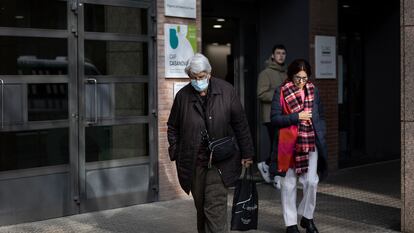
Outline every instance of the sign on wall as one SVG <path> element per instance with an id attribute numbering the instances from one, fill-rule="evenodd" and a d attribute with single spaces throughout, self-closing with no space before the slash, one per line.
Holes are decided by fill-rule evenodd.
<path id="1" fill-rule="evenodd" d="M 197 50 L 197 33 L 195 25 L 169 24 L 165 24 L 164 30 L 165 40 L 165 78 L 188 78 L 187 74 L 184 72 L 184 68 L 186 67 L 188 59 L 192 57 Z"/>
<path id="2" fill-rule="evenodd" d="M 196 0 L 165 0 L 165 15 L 167 16 L 171 16 L 189 18 L 196 18 Z"/>
<path id="3" fill-rule="evenodd" d="M 320 79 L 336 79 L 336 38 L 333 36 L 315 36 L 315 78 Z"/>
<path id="4" fill-rule="evenodd" d="M 173 91 L 173 95 L 174 99 L 175 97 L 179 90 L 180 90 L 187 85 L 188 85 L 189 82 L 174 82 Z"/>

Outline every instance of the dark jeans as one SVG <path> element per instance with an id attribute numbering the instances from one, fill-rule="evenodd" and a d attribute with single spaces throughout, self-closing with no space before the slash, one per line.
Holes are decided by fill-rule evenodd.
<path id="1" fill-rule="evenodd" d="M 264 145 L 269 149 L 261 148 L 265 150 L 265 153 L 260 153 L 262 154 L 259 162 L 261 162 L 265 161 L 267 165 L 270 165 L 271 161 L 272 146 L 273 142 L 275 129 L 271 124 L 270 122 L 266 122 L 262 124 L 266 129 L 268 138 L 264 139 L 264 138 L 261 139 L 262 143 L 265 143 L 269 145 Z M 264 136 L 263 134 L 260 135 Z"/>
<path id="2" fill-rule="evenodd" d="M 198 233 L 228 233 L 227 220 L 227 198 L 228 190 L 225 186 L 218 171 L 215 167 L 210 168 L 197 166 L 194 173 L 191 191 L 197 212 L 197 225 Z"/>

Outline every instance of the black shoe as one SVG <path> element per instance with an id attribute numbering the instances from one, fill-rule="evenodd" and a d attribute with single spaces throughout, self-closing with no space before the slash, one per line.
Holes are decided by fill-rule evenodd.
<path id="1" fill-rule="evenodd" d="M 299 229 L 298 229 L 297 225 L 291 225 L 293 226 L 288 226 L 286 230 L 286 233 L 300 233 Z"/>
<path id="2" fill-rule="evenodd" d="M 300 224 L 300 226 L 306 229 L 306 233 L 319 233 L 319 232 L 316 227 L 313 221 L 313 219 L 308 219 L 304 217 L 302 217 Z"/>

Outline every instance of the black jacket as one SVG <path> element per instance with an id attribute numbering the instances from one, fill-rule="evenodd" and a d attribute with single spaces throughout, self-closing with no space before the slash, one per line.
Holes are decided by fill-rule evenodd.
<path id="1" fill-rule="evenodd" d="M 209 87 L 209 97 L 206 108 L 206 115 L 208 123 L 208 130 L 210 137 L 217 139 L 222 137 L 234 135 L 238 142 L 240 152 L 235 154 L 232 158 L 213 165 L 221 171 L 223 181 L 226 186 L 231 186 L 237 179 L 240 174 L 241 166 L 241 157 L 246 158 L 253 158 L 254 150 L 249 127 L 245 114 L 239 99 L 232 85 L 223 80 L 211 77 Z M 203 116 L 203 110 L 197 96 L 199 94 L 189 83 L 179 91 L 175 97 L 168 121 L 168 128 L 169 154 L 171 161 L 176 161 L 177 172 L 180 184 L 185 193 L 189 193 L 191 187 L 193 172 L 195 167 L 198 150 L 202 142 L 201 132 L 205 127 Z"/>
<path id="2" fill-rule="evenodd" d="M 314 101 L 312 111 L 312 121 L 316 136 L 316 144 L 318 151 L 318 165 L 317 169 L 320 180 L 323 180 L 327 175 L 327 146 L 325 138 L 326 132 L 326 125 L 324 112 L 322 104 L 320 98 L 319 91 L 317 87 L 315 87 L 314 96 Z M 286 115 L 283 115 L 282 107 L 280 104 L 280 95 L 281 87 L 279 87 L 275 90 L 274 94 L 271 107 L 271 121 L 273 126 L 277 128 L 282 128 L 299 123 L 299 113 L 294 113 Z M 277 151 L 276 151 L 278 143 L 278 139 L 277 134 L 273 143 L 273 153 L 272 151 L 273 158 L 277 158 Z M 277 166 L 277 159 L 273 161 L 270 169 L 272 173 L 284 176 L 284 174 L 277 174 L 276 170 Z"/>

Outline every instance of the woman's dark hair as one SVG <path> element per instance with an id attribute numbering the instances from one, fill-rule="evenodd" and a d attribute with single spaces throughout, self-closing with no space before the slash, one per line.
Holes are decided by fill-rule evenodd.
<path id="1" fill-rule="evenodd" d="M 288 77 L 287 80 L 289 81 L 293 81 L 293 76 L 301 71 L 305 71 L 309 79 L 311 77 L 312 73 L 310 64 L 304 59 L 295 59 L 294 61 L 289 64 L 287 72 Z"/>
<path id="2" fill-rule="evenodd" d="M 273 55 L 276 49 L 280 49 L 285 51 L 287 53 L 286 47 L 282 44 L 277 44 L 273 46 L 272 51 L 272 53 Z"/>

